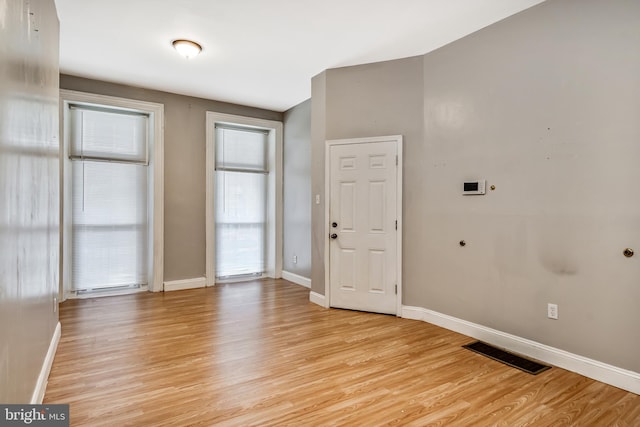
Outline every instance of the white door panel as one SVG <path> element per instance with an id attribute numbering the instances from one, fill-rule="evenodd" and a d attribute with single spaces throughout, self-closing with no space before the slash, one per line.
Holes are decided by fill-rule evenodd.
<path id="1" fill-rule="evenodd" d="M 334 235 L 330 240 L 330 305 L 334 307 L 393 314 L 397 311 L 396 286 L 397 282 L 396 247 L 397 166 L 397 141 L 376 142 L 333 145 L 330 149 L 330 206 L 329 210 L 330 234 Z"/>

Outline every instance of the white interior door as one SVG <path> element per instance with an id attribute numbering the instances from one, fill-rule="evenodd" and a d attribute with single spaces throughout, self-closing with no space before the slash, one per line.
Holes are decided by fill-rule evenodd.
<path id="1" fill-rule="evenodd" d="M 378 142 L 345 143 L 330 146 L 329 252 L 330 258 L 330 306 L 334 307 L 382 313 L 396 314 L 397 310 L 397 219 L 398 141 L 389 140 Z"/>

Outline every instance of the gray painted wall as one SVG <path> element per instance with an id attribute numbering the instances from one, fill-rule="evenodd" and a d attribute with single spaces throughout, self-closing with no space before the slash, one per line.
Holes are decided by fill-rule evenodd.
<path id="1" fill-rule="evenodd" d="M 283 270 L 311 279 L 311 200 L 311 101 L 307 100 L 290 109 L 284 113 L 284 162 L 283 171 L 284 175 L 283 220 L 283 266 Z M 297 263 L 292 259 L 297 256 Z"/>
<path id="2" fill-rule="evenodd" d="M 640 179 L 640 48 L 640 1 L 550 0 L 424 56 L 422 65 L 416 64 L 416 58 L 327 71 L 315 78 L 326 80 L 317 94 L 319 106 L 313 111 L 312 128 L 323 129 L 313 134 L 312 163 L 323 161 L 324 140 L 319 136 L 325 131 L 326 139 L 396 133 L 405 134 L 404 205 L 404 304 L 427 308 L 640 373 L 639 300 L 640 257 L 623 258 L 624 247 L 640 247 L 640 202 L 636 184 Z M 484 177 L 498 188 L 484 196 L 465 197 L 460 194 L 463 180 Z M 314 204 L 313 247 L 322 245 L 323 210 Z M 323 294 L 321 268 L 313 266 L 313 290 Z M 324 180 L 324 168 L 315 168 L 312 177 L 314 195 Z M 559 304 L 559 320 L 546 319 L 547 302 Z M 466 247 L 457 246 L 460 239 L 468 241 Z M 404 94 L 402 103 L 394 97 Z M 417 82 L 414 73 L 423 73 Z"/>
<path id="3" fill-rule="evenodd" d="M 61 74 L 60 81 L 61 88 L 72 90 L 139 100 L 164 104 L 165 124 L 165 172 L 164 281 L 205 277 L 205 146 L 206 132 L 205 121 L 206 111 L 210 111 L 273 120 L 282 121 L 283 117 L 282 113 L 209 100 L 122 85 Z"/>
<path id="4" fill-rule="evenodd" d="M 58 320 L 58 315 L 54 305 L 58 290 L 59 227 L 58 56 L 59 25 L 54 0 L 4 2 L 0 34 L 0 403 L 30 403 Z"/>
<path id="5" fill-rule="evenodd" d="M 429 270 L 427 286 L 416 286 L 421 280 L 412 273 L 406 301 L 615 365 L 640 372 L 640 335 L 637 330 L 640 319 L 637 303 L 640 299 L 640 259 L 622 257 L 624 247 L 640 247 L 640 204 L 636 184 L 640 179 L 640 40 L 640 1 L 556 0 L 542 4 L 425 57 L 425 142 L 427 155 L 423 179 L 426 197 L 421 207 L 426 224 L 420 240 L 411 242 L 411 248 L 420 248 L 424 258 L 420 271 Z M 460 181 L 476 176 L 484 177 L 498 188 L 484 197 L 459 197 Z M 546 319 L 547 302 L 559 304 L 560 320 Z M 469 243 L 463 250 L 455 244 L 462 237 Z"/>
<path id="6" fill-rule="evenodd" d="M 324 237 L 325 211 L 324 188 L 325 158 L 326 124 L 326 104 L 327 70 L 312 79 L 311 118 L 311 177 L 312 205 L 311 214 L 312 222 L 311 226 L 312 262 L 311 291 L 324 295 L 325 268 Z"/>

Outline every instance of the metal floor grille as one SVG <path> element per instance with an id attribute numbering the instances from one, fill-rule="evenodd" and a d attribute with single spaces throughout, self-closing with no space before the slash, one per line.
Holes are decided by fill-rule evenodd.
<path id="1" fill-rule="evenodd" d="M 474 343 L 463 345 L 463 347 L 480 354 L 533 375 L 536 375 L 550 368 L 550 366 L 544 365 L 524 358 L 500 349 L 479 341 L 474 342 Z"/>

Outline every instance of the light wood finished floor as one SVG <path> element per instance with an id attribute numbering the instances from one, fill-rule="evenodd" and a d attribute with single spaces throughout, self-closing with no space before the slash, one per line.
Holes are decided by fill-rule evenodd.
<path id="1" fill-rule="evenodd" d="M 266 280 L 217 286 L 213 288 L 68 301 L 61 305 L 62 336 L 47 388 L 45 403 L 69 403 L 73 426 L 275 426 L 378 425 L 525 426 L 640 426 L 640 397 L 555 367 L 534 377 L 459 347 L 474 340 L 427 323 L 382 315 L 322 308 L 309 302 L 309 290 L 282 280 Z"/>

